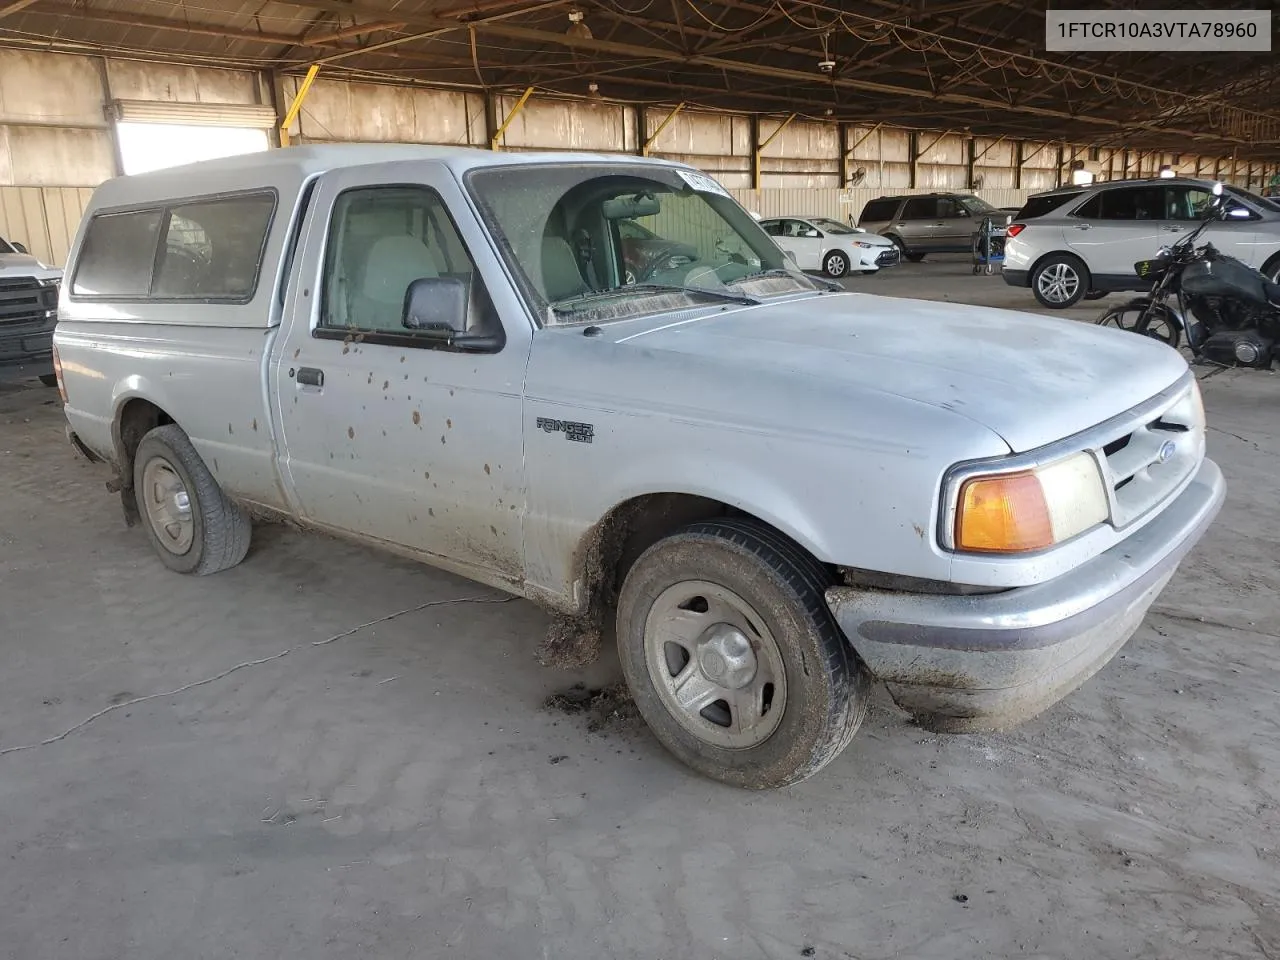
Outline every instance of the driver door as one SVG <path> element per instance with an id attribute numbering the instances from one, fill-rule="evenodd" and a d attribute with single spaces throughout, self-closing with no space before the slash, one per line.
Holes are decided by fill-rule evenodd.
<path id="1" fill-rule="evenodd" d="M 1249 217 L 1225 219 L 1210 223 L 1200 235 L 1195 244 L 1211 243 L 1221 252 L 1255 267 L 1262 265 L 1258 243 L 1257 215 L 1245 210 Z M 1167 238 L 1165 242 L 1172 244 L 1182 239 L 1200 226 L 1213 196 L 1209 190 L 1198 186 L 1176 184 L 1165 187 L 1166 203 L 1166 219 L 1162 226 Z M 1238 209 L 1246 209 L 1237 203 Z"/>
<path id="2" fill-rule="evenodd" d="M 523 576 L 522 387 L 530 340 L 528 322 L 515 308 L 498 264 L 451 174 L 440 164 L 399 164 L 339 170 L 318 182 L 295 276 L 286 288 L 285 321 L 272 369 L 282 471 L 288 477 L 295 509 L 311 524 L 390 544 L 511 579 Z M 496 334 L 496 348 L 463 352 L 403 326 L 405 293 L 414 280 L 432 276 L 458 278 L 470 290 L 469 332 Z"/>

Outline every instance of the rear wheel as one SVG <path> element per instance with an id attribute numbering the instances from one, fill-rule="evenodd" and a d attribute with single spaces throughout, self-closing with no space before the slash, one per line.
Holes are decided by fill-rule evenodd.
<path id="1" fill-rule="evenodd" d="M 629 570 L 618 599 L 617 636 L 624 675 L 640 712 L 660 742 L 681 761 L 706 776 L 741 788 L 768 789 L 795 783 L 814 774 L 843 750 L 861 723 L 867 706 L 869 677 L 833 621 L 823 596 L 831 575 L 801 549 L 765 525 L 750 520 L 728 519 L 694 524 L 650 547 Z"/>
<path id="2" fill-rule="evenodd" d="M 903 255 L 909 262 L 922 262 L 925 258 L 926 254 L 922 252 L 908 252 L 904 251 Z"/>
<path id="3" fill-rule="evenodd" d="M 58 383 L 57 374 L 47 374 L 45 375 L 40 375 L 39 379 L 42 384 L 47 387 L 57 387 Z"/>
<path id="4" fill-rule="evenodd" d="M 1031 286 L 1037 301 L 1043 306 L 1053 309 L 1064 309 L 1073 306 L 1088 292 L 1090 280 L 1087 268 L 1078 258 L 1068 254 L 1053 254 L 1043 260 L 1033 271 Z"/>
<path id="5" fill-rule="evenodd" d="M 162 562 L 175 572 L 198 575 L 211 574 L 237 565 L 248 553 L 252 524 L 242 509 L 224 494 L 183 430 L 173 423 L 155 428 L 144 436 L 135 455 L 133 476 L 136 501 L 147 534 Z"/>
<path id="6" fill-rule="evenodd" d="M 1261 271 L 1271 282 L 1280 284 L 1280 254 L 1269 259 L 1264 265 Z"/>

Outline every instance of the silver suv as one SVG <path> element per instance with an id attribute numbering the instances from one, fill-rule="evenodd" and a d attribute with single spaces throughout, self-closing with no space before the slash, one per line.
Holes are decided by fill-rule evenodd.
<path id="1" fill-rule="evenodd" d="M 879 198 L 868 202 L 863 209 L 858 226 L 867 231 L 882 235 L 894 241 L 908 260 L 918 263 L 930 252 L 970 252 L 974 236 L 983 218 L 990 216 L 997 227 L 1004 227 L 1011 220 L 1010 213 L 996 208 L 973 194 L 936 193 L 930 194 Z"/>
<path id="2" fill-rule="evenodd" d="M 1068 187 L 1031 196 L 1008 228 L 1003 275 L 1009 285 L 1030 288 L 1044 307 L 1059 309 L 1070 307 L 1086 296 L 1093 298 L 1117 291 L 1144 290 L 1150 285 L 1136 275 L 1133 265 L 1197 226 L 1212 195 L 1213 181 L 1187 178 L 1166 178 L 1107 182 L 1086 187 Z M 1280 203 L 1228 185 L 1229 205 L 1226 219 L 1209 226 L 1201 237 L 1221 251 L 1260 269 L 1274 281 L 1280 273 Z"/>

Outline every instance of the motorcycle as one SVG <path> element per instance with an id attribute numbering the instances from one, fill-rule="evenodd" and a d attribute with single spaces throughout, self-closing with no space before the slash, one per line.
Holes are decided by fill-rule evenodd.
<path id="1" fill-rule="evenodd" d="M 1209 242 L 1198 248 L 1195 243 L 1211 223 L 1233 217 L 1232 208 L 1224 199 L 1221 183 L 1213 185 L 1213 198 L 1200 225 L 1172 246 L 1160 248 L 1154 258 L 1137 262 L 1134 268 L 1139 277 L 1152 280 L 1152 292 L 1107 311 L 1096 322 L 1101 325 L 1110 325 L 1161 340 L 1176 349 L 1184 339 L 1196 359 L 1221 366 L 1269 369 L 1280 353 L 1280 287 L 1238 259 L 1221 253 Z"/>

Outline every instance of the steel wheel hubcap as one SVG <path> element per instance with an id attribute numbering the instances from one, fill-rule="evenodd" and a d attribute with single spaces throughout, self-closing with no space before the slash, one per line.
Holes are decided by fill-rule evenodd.
<path id="1" fill-rule="evenodd" d="M 750 748 L 764 742 L 776 729 L 784 713 L 786 697 L 785 671 L 778 645 L 752 606 L 730 589 L 704 581 L 684 581 L 665 590 L 653 604 L 645 624 L 645 661 L 651 680 L 664 706 L 684 729 L 708 744 L 730 748 Z"/>
<path id="2" fill-rule="evenodd" d="M 829 258 L 827 262 L 827 268 L 832 274 L 841 272 L 844 268 L 844 259 L 837 255 Z"/>
<path id="3" fill-rule="evenodd" d="M 145 465 L 142 480 L 142 497 L 148 522 L 164 549 L 175 555 L 182 555 L 188 552 L 194 540 L 194 523 L 189 495 L 180 476 L 169 462 L 155 457 Z"/>
<path id="4" fill-rule="evenodd" d="M 1066 263 L 1055 263 L 1041 271 L 1037 283 L 1040 292 L 1045 299 L 1055 303 L 1061 303 L 1070 300 L 1078 290 L 1080 282 L 1077 272 Z"/>

